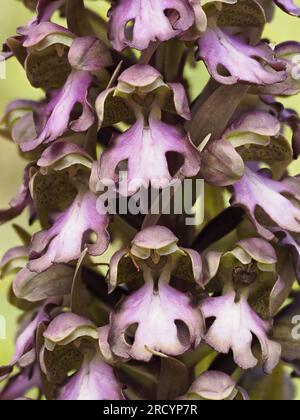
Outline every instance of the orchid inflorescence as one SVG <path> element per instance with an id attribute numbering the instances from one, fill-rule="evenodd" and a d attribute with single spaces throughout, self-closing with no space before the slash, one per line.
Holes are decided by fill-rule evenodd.
<path id="1" fill-rule="evenodd" d="M 292 16 L 300 17 L 300 9 L 290 0 L 112 0 L 106 20 L 100 12 L 108 4 L 100 0 L 91 7 L 82 0 L 22 0 L 36 15 L 27 25 L 17 29 L 17 35 L 6 40 L 2 55 L 7 60 L 15 57 L 24 69 L 30 85 L 43 91 L 40 102 L 21 98 L 9 104 L 2 121 L 2 133 L 17 146 L 26 163 L 22 185 L 7 209 L 0 210 L 0 224 L 10 222 L 27 209 L 30 223 L 40 224 L 32 237 L 24 226 L 14 225 L 23 244 L 7 251 L 0 264 L 2 278 L 12 278 L 9 301 L 23 311 L 14 354 L 10 364 L 0 368 L 1 400 L 45 398 L 51 400 L 235 400 L 271 397 L 275 382 L 277 399 L 292 399 L 294 390 L 289 373 L 299 377 L 300 347 L 292 332 L 292 319 L 300 308 L 300 301 L 295 282 L 300 279 L 300 177 L 290 175 L 289 166 L 300 155 L 300 119 L 296 111 L 283 107 L 279 98 L 298 94 L 300 90 L 300 43 L 290 41 L 276 46 L 262 39 L 265 25 L 272 21 L 276 5 Z M 171 209 L 169 214 L 109 214 L 102 196 L 108 181 L 113 184 L 118 197 L 129 199 L 144 189 L 156 188 L 161 194 L 175 180 L 182 182 L 187 178 L 205 181 L 204 222 L 198 225 L 186 225 L 183 215 Z M 206 87 L 192 101 L 186 68 L 193 67 L 195 72 L 199 61 L 204 62 L 211 77 Z M 199 211 L 199 197 L 195 197 L 194 213 Z"/>

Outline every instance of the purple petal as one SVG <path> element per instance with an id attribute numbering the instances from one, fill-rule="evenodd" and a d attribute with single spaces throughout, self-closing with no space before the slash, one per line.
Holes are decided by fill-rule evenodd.
<path id="1" fill-rule="evenodd" d="M 98 256 L 105 252 L 109 243 L 109 238 L 107 228 L 109 222 L 108 217 L 104 212 L 100 214 L 99 205 L 97 198 L 94 194 L 88 191 L 81 191 L 78 195 L 70 207 L 62 213 L 60 213 L 52 227 L 47 231 L 40 232 L 34 235 L 30 250 L 30 260 L 28 267 L 31 271 L 40 272 L 44 271 L 54 263 L 67 263 L 79 258 L 83 249 L 87 247 L 90 255 Z M 97 236 L 97 240 L 95 244 L 89 243 L 88 237 L 91 232 L 95 232 Z"/>
<path id="2" fill-rule="evenodd" d="M 71 39 L 71 41 L 74 37 L 74 35 L 70 31 L 63 27 L 59 25 L 49 22 L 42 22 L 30 31 L 23 44 L 24 47 L 28 48 L 36 46 L 38 44 L 45 39 L 48 35 L 59 34 L 63 34 L 68 35 Z"/>
<path id="3" fill-rule="evenodd" d="M 203 269 L 204 283 L 205 285 L 209 283 L 209 281 L 213 279 L 217 274 L 220 266 L 223 253 L 221 252 L 210 251 L 210 252 L 205 253 L 203 257 Z"/>
<path id="4" fill-rule="evenodd" d="M 44 322 L 49 322 L 49 316 L 47 312 L 47 308 L 49 304 L 49 300 L 42 307 L 31 322 L 30 322 L 18 337 L 16 341 L 16 348 L 12 363 L 12 365 L 16 364 L 22 356 L 30 350 L 35 346 L 35 336 L 38 326 Z"/>
<path id="5" fill-rule="evenodd" d="M 225 139 L 230 140 L 232 136 L 236 136 L 237 140 L 241 134 L 250 133 L 260 136 L 274 137 L 280 134 L 281 127 L 280 123 L 277 118 L 271 115 L 268 112 L 256 111 L 249 112 L 243 113 L 241 117 L 237 120 L 235 120 L 225 132 L 222 137 Z"/>
<path id="6" fill-rule="evenodd" d="M 112 314 L 111 321 L 111 327 L 109 337 L 109 343 L 114 354 L 125 359 L 131 358 L 143 361 L 150 361 L 153 355 L 153 351 L 163 353 L 170 356 L 176 356 L 182 354 L 190 348 L 198 345 L 201 339 L 201 334 L 203 330 L 203 321 L 200 311 L 191 306 L 190 298 L 184 294 L 171 287 L 163 281 L 159 281 L 158 290 L 155 290 L 153 282 L 149 281 L 141 288 L 130 296 L 124 301 L 116 312 Z M 129 344 L 127 340 L 126 334 L 132 326 L 137 326 L 133 344 Z"/>
<path id="7" fill-rule="evenodd" d="M 11 249 L 6 252 L 0 262 L 0 266 L 1 274 L 3 274 L 7 269 L 10 265 L 16 262 L 26 260 L 26 259 L 28 255 L 28 247 L 26 246 L 19 246 Z"/>
<path id="8" fill-rule="evenodd" d="M 275 228 L 274 232 L 279 239 L 279 245 L 283 247 L 288 249 L 290 252 L 292 257 L 294 270 L 297 278 L 298 282 L 300 282 L 300 241 L 298 237 L 298 235 L 293 235 L 288 232 L 283 230 L 279 230 Z"/>
<path id="9" fill-rule="evenodd" d="M 94 123 L 94 114 L 87 98 L 89 88 L 93 80 L 93 76 L 88 73 L 80 71 L 73 71 L 68 78 L 64 86 L 53 98 L 48 105 L 44 115 L 49 115 L 38 137 L 33 140 L 24 140 L 21 147 L 24 152 L 33 150 L 41 144 L 51 142 L 62 136 L 69 128 L 76 132 L 84 132 Z M 81 116 L 75 121 L 70 121 L 72 112 L 74 107 L 77 103 L 81 104 L 83 108 Z"/>
<path id="10" fill-rule="evenodd" d="M 293 0 L 274 0 L 277 5 L 283 10 L 289 14 L 295 16 L 299 17 L 300 15 L 300 9 L 295 3 Z"/>
<path id="11" fill-rule="evenodd" d="M 159 79 L 162 79 L 162 75 L 154 67 L 147 65 L 139 64 L 131 66 L 123 72 L 121 74 L 118 78 L 118 82 L 128 85 L 133 89 L 138 88 L 146 88 L 150 86 L 155 84 Z"/>
<path id="12" fill-rule="evenodd" d="M 166 41 L 180 35 L 194 24 L 194 14 L 188 0 L 119 0 L 115 6 L 113 6 L 109 13 L 110 18 L 109 35 L 114 49 L 121 51 L 127 47 L 131 47 L 140 50 L 144 50 L 149 46 L 150 42 L 161 41 Z M 176 22 L 172 25 L 169 18 L 165 12 L 173 10 L 178 13 L 179 17 Z M 131 28 L 127 25 L 132 22 L 133 27 Z"/>
<path id="13" fill-rule="evenodd" d="M 24 369 L 21 373 L 16 375 L 9 380 L 4 388 L 0 393 L 0 400 L 16 400 L 21 398 L 25 396 L 27 392 L 35 388 L 42 389 L 41 377 L 39 367 L 36 365 L 33 371 L 31 367 Z"/>
<path id="14" fill-rule="evenodd" d="M 37 163 L 38 166 L 42 168 L 47 168 L 52 166 L 56 163 L 62 159 L 71 155 L 78 155 L 87 159 L 92 163 L 92 158 L 83 148 L 78 145 L 74 143 L 70 142 L 63 140 L 65 141 L 58 141 L 53 144 L 46 149 L 42 154 L 40 158 Z"/>
<path id="15" fill-rule="evenodd" d="M 34 273 L 30 271 L 25 267 L 15 276 L 13 283 L 13 291 L 16 297 L 20 299 L 25 299 L 29 302 L 39 302 L 49 298 L 62 297 L 66 295 L 70 295 L 72 287 L 74 275 L 74 268 L 67 265 L 56 265 L 51 267 L 47 270 L 41 273 Z"/>
<path id="16" fill-rule="evenodd" d="M 124 397 L 122 393 L 122 388 L 114 375 L 113 368 L 104 362 L 99 355 L 93 356 L 95 357 L 86 356 L 81 368 L 67 383 L 60 393 L 59 400 L 69 400 L 73 401 L 84 400 L 124 400 Z"/>
<path id="17" fill-rule="evenodd" d="M 64 4 L 65 0 L 38 0 L 36 9 L 37 13 L 37 18 L 38 22 L 51 20 L 50 19 L 56 10 L 57 10 Z"/>
<path id="18" fill-rule="evenodd" d="M 271 95 L 290 96 L 298 94 L 300 90 L 300 81 L 299 65 L 300 43 L 293 41 L 288 41 L 283 43 L 276 46 L 275 51 L 276 58 L 286 63 L 287 79 L 280 83 L 273 85 L 269 86 L 265 86 L 251 89 L 251 92 L 266 95 Z"/>
<path id="19" fill-rule="evenodd" d="M 98 337 L 97 327 L 89 320 L 72 313 L 64 313 L 57 316 L 49 325 L 47 329 L 44 333 L 44 336 L 46 340 L 46 347 L 51 351 L 55 345 L 66 345 L 70 343 L 79 338 L 86 337 L 90 337 L 96 341 Z"/>
<path id="20" fill-rule="evenodd" d="M 161 250 L 165 248 L 167 252 L 166 255 L 168 255 L 169 251 L 173 252 L 178 250 L 177 244 L 179 239 L 167 228 L 163 226 L 155 226 L 144 229 L 135 236 L 132 242 L 133 250 L 132 250 L 135 255 L 139 257 L 143 256 L 138 254 L 133 251 L 138 248 L 143 249 L 146 254 L 146 258 L 150 257 L 150 250 Z"/>
<path id="21" fill-rule="evenodd" d="M 191 120 L 191 113 L 187 96 L 185 89 L 183 85 L 179 83 L 170 83 L 169 86 L 172 89 L 174 97 L 173 99 L 174 103 L 175 111 L 176 109 L 177 114 L 186 120 Z"/>
<path id="22" fill-rule="evenodd" d="M 294 205 L 292 201 L 285 197 L 283 194 L 290 194 L 295 197 L 295 192 L 294 188 L 286 183 L 272 180 L 267 176 L 261 173 L 255 173 L 249 169 L 246 169 L 245 174 L 241 181 L 237 182 L 233 187 L 234 193 L 232 201 L 232 205 L 244 208 L 249 218 L 261 236 L 269 240 L 273 238 L 274 234 L 267 228 L 262 225 L 256 218 L 256 210 L 259 208 L 263 210 L 275 224 L 285 230 L 296 232 L 300 232 L 300 209 Z M 294 181 L 298 184 L 298 179 Z"/>
<path id="23" fill-rule="evenodd" d="M 21 214 L 25 208 L 29 205 L 31 200 L 30 195 L 29 187 L 30 177 L 30 170 L 33 165 L 31 163 L 26 166 L 24 172 L 23 183 L 17 195 L 13 198 L 9 204 L 10 206 L 9 208 L 4 210 L 0 210 L 0 225 L 9 221 L 15 218 Z"/>
<path id="24" fill-rule="evenodd" d="M 214 371 L 209 371 L 197 377 L 189 390 L 188 394 L 194 394 L 199 396 L 204 399 L 209 400 L 225 400 L 230 398 L 235 391 L 236 385 L 232 378 L 226 374 L 222 372 Z"/>
<path id="25" fill-rule="evenodd" d="M 264 103 L 271 107 L 271 112 L 275 113 L 275 114 L 280 122 L 290 127 L 293 133 L 292 140 L 293 156 L 296 160 L 300 153 L 300 119 L 298 113 L 294 110 L 290 109 L 286 109 L 281 103 L 277 102 L 273 96 L 263 96 L 262 99 Z"/>
<path id="26" fill-rule="evenodd" d="M 194 279 L 196 283 L 202 287 L 203 287 L 203 267 L 201 255 L 196 251 L 192 249 L 182 248 L 181 249 L 182 251 L 187 254 L 188 259 L 189 258 L 191 265 Z"/>
<path id="27" fill-rule="evenodd" d="M 286 263 L 280 271 L 277 277 L 277 280 L 271 292 L 270 297 L 270 315 L 275 316 L 278 312 L 291 293 L 294 282 L 294 271 L 289 259 L 287 259 Z"/>
<path id="28" fill-rule="evenodd" d="M 92 72 L 100 70 L 113 64 L 112 58 L 110 52 L 106 46 L 98 37 L 88 37 L 76 38 L 73 42 L 70 49 L 68 57 L 70 63 L 73 68 L 77 70 L 87 71 Z"/>
<path id="29" fill-rule="evenodd" d="M 246 299 L 242 297 L 239 302 L 235 301 L 236 297 L 235 292 L 233 291 L 219 297 L 206 299 L 201 306 L 202 311 L 205 318 L 216 318 L 205 337 L 205 341 L 218 352 L 227 354 L 232 349 L 235 362 L 243 369 L 250 369 L 256 366 L 257 360 L 254 356 L 251 349 L 254 334 L 257 337 L 261 346 L 264 368 L 267 373 L 270 373 L 279 362 L 281 353 L 281 345 L 268 339 L 267 335 L 270 325 L 259 318 L 257 314 L 252 310 Z"/>
<path id="30" fill-rule="evenodd" d="M 222 139 L 217 141 L 213 141 L 209 143 L 202 153 L 202 158 L 201 173 L 204 177 L 205 181 L 213 185 L 222 187 L 232 185 L 236 182 L 241 179 L 244 173 L 244 163 L 242 158 L 229 141 Z"/>
<path id="31" fill-rule="evenodd" d="M 17 364 L 22 367 L 26 367 L 34 362 L 36 357 L 35 348 L 36 332 L 38 328 L 41 324 L 50 320 L 48 312 L 50 306 L 58 303 L 54 300 L 47 300 L 44 304 L 35 315 L 31 322 L 24 326 L 23 329 L 18 336 L 16 341 L 15 352 L 11 362 L 4 370 L 4 375 L 0 374 L 0 382 L 7 377 L 7 373 L 9 374 Z"/>
<path id="32" fill-rule="evenodd" d="M 128 252 L 125 250 L 121 249 L 115 253 L 111 259 L 110 263 L 109 278 L 109 283 L 108 281 L 109 287 L 109 292 L 111 293 L 114 291 L 118 284 L 119 266 L 120 263 Z"/>
<path id="33" fill-rule="evenodd" d="M 169 171 L 167 156 L 167 152 L 176 152 L 184 157 L 184 163 L 180 170 L 182 175 L 188 177 L 194 176 L 199 172 L 201 159 L 198 151 L 193 145 L 189 137 L 175 127 L 166 124 L 154 118 L 150 118 L 149 127 L 145 127 L 143 121 L 137 121 L 134 126 L 123 134 L 112 139 L 109 149 L 102 154 L 100 164 L 100 180 L 109 180 L 118 181 L 116 170 L 119 164 L 124 161 L 128 161 L 128 180 L 127 185 L 122 187 L 125 189 L 124 193 L 129 195 L 133 194 L 142 187 L 147 188 L 150 184 L 155 188 L 163 188 L 169 186 L 171 181 L 174 180 Z"/>
<path id="34" fill-rule="evenodd" d="M 208 29 L 200 38 L 199 43 L 198 59 L 203 59 L 209 71 L 214 79 L 223 84 L 235 84 L 241 81 L 259 85 L 270 85 L 281 82 L 286 79 L 285 64 L 275 58 L 273 50 L 266 44 L 262 43 L 257 46 L 248 45 L 241 37 L 230 35 L 216 26 Z M 229 74 L 229 76 L 222 75 L 219 71 L 219 66 L 223 66 Z M 263 63 L 268 65 L 269 69 L 264 66 Z"/>
<path id="35" fill-rule="evenodd" d="M 271 265 L 277 263 L 277 257 L 276 252 L 272 245 L 268 242 L 263 239 L 259 238 L 248 238 L 238 242 L 237 245 L 247 252 L 251 257 L 254 260 L 260 263 L 265 264 Z"/>

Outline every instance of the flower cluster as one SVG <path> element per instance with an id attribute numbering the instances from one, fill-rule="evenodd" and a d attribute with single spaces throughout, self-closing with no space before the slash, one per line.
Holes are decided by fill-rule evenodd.
<path id="1" fill-rule="evenodd" d="M 106 20 L 100 16 L 101 2 L 91 10 L 82 0 L 21 0 L 36 16 L 3 44 L 3 55 L 6 60 L 16 58 L 26 73 L 29 83 L 44 92 L 40 101 L 19 99 L 8 105 L 2 123 L 7 138 L 15 144 L 26 163 L 21 188 L 6 209 L 0 210 L 0 224 L 10 222 L 27 210 L 29 223 L 40 226 L 31 237 L 24 226 L 13 224 L 23 244 L 7 251 L 0 263 L 1 277 L 11 279 L 9 300 L 24 312 L 16 341 L 16 350 L 9 365 L 0 367 L 0 400 L 43 398 L 51 400 L 138 400 L 142 399 L 195 400 L 237 400 L 263 397 L 257 392 L 264 383 L 265 394 L 272 397 L 272 377 L 282 392 L 281 399 L 293 398 L 293 385 L 284 368 L 287 363 L 299 377 L 300 348 L 292 333 L 292 317 L 300 306 L 295 282 L 300 280 L 300 176 L 290 176 L 289 165 L 300 155 L 300 118 L 296 111 L 284 107 L 278 99 L 300 93 L 299 55 L 300 43 L 290 42 L 275 46 L 262 38 L 263 28 L 271 21 L 276 5 L 291 15 L 300 17 L 300 11 L 292 0 L 259 1 L 255 0 L 113 0 Z M 169 214 L 110 215 L 102 195 L 108 185 L 113 185 L 118 198 L 129 200 L 143 189 L 155 188 L 162 200 L 164 189 L 187 178 L 205 179 L 204 222 L 197 226 L 186 226 L 183 217 L 171 205 Z M 192 104 L 185 67 L 203 60 L 211 77 L 207 86 Z M 194 197 L 194 213 L 200 213 L 199 197 Z"/>

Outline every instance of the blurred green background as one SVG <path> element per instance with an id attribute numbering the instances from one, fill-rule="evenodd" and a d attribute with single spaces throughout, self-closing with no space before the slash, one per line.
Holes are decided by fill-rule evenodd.
<path id="1" fill-rule="evenodd" d="M 0 208 L 4 208 L 19 188 L 24 164 L 18 154 L 16 147 L 5 139 L 0 138 Z M 2 115 L 6 106 L 11 100 L 19 98 L 37 98 L 41 97 L 41 92 L 30 86 L 20 65 L 14 59 L 7 62 L 6 80 L 0 80 L 0 114 Z M 22 4 L 20 0 L 0 0 L 0 42 L 4 41 L 8 36 L 15 34 L 16 27 L 23 25 L 32 18 L 31 14 Z M 16 320 L 19 314 L 17 310 L 7 302 L 6 295 L 10 279 L 6 278 L 4 282 L 0 280 L 0 314 L 6 318 L 7 326 L 7 340 L 0 340 L 0 365 L 8 363 L 13 351 L 13 340 L 16 330 Z M 300 25 L 298 19 L 289 16 L 277 9 L 275 20 L 272 24 L 267 26 L 265 34 L 273 43 L 279 43 L 288 40 L 300 40 Z M 19 244 L 19 240 L 10 224 L 0 227 L 0 256 L 11 247 Z M 199 71 L 193 73 L 193 92 L 197 92 L 208 78 L 206 72 L 201 65 Z M 290 106 L 300 111 L 300 97 L 293 97 L 284 102 Z M 16 222 L 26 226 L 26 219 L 25 215 L 18 218 Z M 293 172 L 297 171 L 299 164 L 295 163 L 293 167 Z M 100 2 L 93 2 L 93 9 L 98 7 Z"/>

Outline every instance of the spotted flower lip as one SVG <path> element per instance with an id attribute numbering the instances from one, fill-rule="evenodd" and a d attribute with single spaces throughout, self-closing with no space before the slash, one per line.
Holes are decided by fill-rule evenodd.
<path id="1" fill-rule="evenodd" d="M 149 46 L 150 42 L 161 41 L 165 41 L 179 36 L 193 25 L 195 17 L 193 10 L 188 0 L 156 0 L 152 1 L 130 0 L 118 0 L 109 13 L 110 20 L 109 29 L 109 36 L 114 49 L 121 51 L 128 47 L 134 48 L 140 50 L 144 50 Z M 171 19 L 165 13 L 170 10 L 174 10 L 179 16 L 177 20 L 172 24 Z"/>
<path id="2" fill-rule="evenodd" d="M 238 82 L 245 82 L 257 85 L 272 85 L 283 81 L 287 78 L 286 67 L 285 63 L 275 58 L 275 53 L 266 43 L 262 43 L 256 46 L 252 46 L 246 43 L 242 37 L 231 35 L 215 25 L 208 27 L 207 31 L 201 36 L 198 43 L 199 49 L 196 57 L 203 60 L 207 66 L 210 73 L 214 79 L 222 84 L 234 84 Z M 221 66 L 227 70 L 228 75 L 223 75 L 219 70 Z M 262 66 L 261 62 L 265 62 L 266 66 Z"/>
<path id="3" fill-rule="evenodd" d="M 25 38 L 24 45 L 29 50 L 25 65 L 28 76 L 34 86 L 48 89 L 61 88 L 51 91 L 48 101 L 42 109 L 35 110 L 39 118 L 34 117 L 36 121 L 35 129 L 22 133 L 21 148 L 25 152 L 33 150 L 43 143 L 51 142 L 61 137 L 69 130 L 76 132 L 84 132 L 90 128 L 96 118 L 89 100 L 89 90 L 98 76 L 104 75 L 104 69 L 113 63 L 109 50 L 99 38 L 91 36 L 77 37 L 68 30 L 50 22 L 42 22 Z M 73 117 L 74 111 L 77 105 L 82 105 L 77 114 L 77 119 Z M 41 67 L 45 66 L 45 71 L 41 72 Z M 52 71 L 48 74 L 49 67 Z M 27 133 L 31 135 L 26 138 Z M 28 122 L 23 120 L 23 124 Z M 28 114 L 29 119 L 31 114 Z"/>
<path id="4" fill-rule="evenodd" d="M 162 353 L 169 356 L 176 356 L 182 354 L 190 348 L 198 345 L 201 339 L 201 333 L 203 330 L 203 325 L 202 316 L 199 310 L 192 307 L 189 297 L 173 288 L 163 281 L 159 281 L 158 288 L 156 291 L 152 281 L 148 280 L 144 286 L 127 298 L 116 312 L 112 314 L 110 325 L 109 341 L 113 353 L 119 357 L 127 359 L 130 358 L 143 361 L 150 361 L 155 353 Z M 133 340 L 133 345 L 129 344 L 126 338 L 126 333 L 130 334 L 130 327 L 137 327 Z"/>
<path id="5" fill-rule="evenodd" d="M 223 138 L 228 140 L 236 147 L 240 147 L 246 144 L 255 144 L 255 143 L 263 145 L 270 141 L 269 137 L 279 136 L 281 128 L 280 123 L 277 118 L 266 112 L 260 111 L 255 112 L 245 112 L 236 120 L 232 122 L 232 123 L 223 135 Z"/>
<path id="6" fill-rule="evenodd" d="M 260 111 L 251 111 L 243 113 L 238 119 L 233 122 L 223 135 L 222 139 L 228 141 L 238 154 L 243 158 L 244 162 L 257 162 L 259 161 L 267 163 L 272 168 L 273 165 L 278 165 L 282 164 L 284 166 L 287 162 L 292 160 L 293 150 L 288 140 L 282 135 L 283 129 L 283 118 L 279 115 L 274 115 L 271 109 Z"/>

